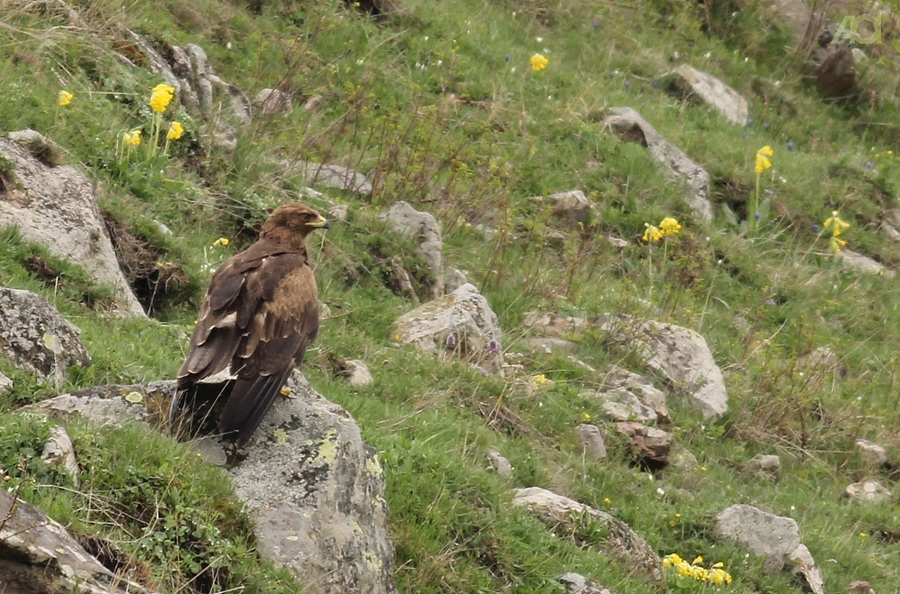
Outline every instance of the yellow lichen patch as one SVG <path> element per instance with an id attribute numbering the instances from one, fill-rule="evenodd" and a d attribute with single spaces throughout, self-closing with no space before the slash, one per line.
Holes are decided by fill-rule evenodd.
<path id="1" fill-rule="evenodd" d="M 384 473 L 383 469 L 377 456 L 367 457 L 366 462 L 366 468 L 369 473 L 370 474 L 375 477 L 380 478 Z"/>
<path id="2" fill-rule="evenodd" d="M 336 460 L 337 456 L 338 445 L 336 440 L 337 434 L 337 429 L 329 429 L 326 433 L 319 447 L 319 452 L 314 461 L 315 462 L 322 462 L 330 464 Z"/>

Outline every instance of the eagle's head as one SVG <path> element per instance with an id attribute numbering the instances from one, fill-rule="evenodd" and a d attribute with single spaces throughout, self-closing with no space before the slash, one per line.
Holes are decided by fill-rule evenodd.
<path id="1" fill-rule="evenodd" d="M 274 210 L 262 228 L 261 237 L 271 237 L 277 239 L 286 239 L 290 237 L 303 239 L 310 233 L 317 229 L 329 229 L 329 222 L 314 210 L 305 205 L 297 203 L 287 203 Z"/>

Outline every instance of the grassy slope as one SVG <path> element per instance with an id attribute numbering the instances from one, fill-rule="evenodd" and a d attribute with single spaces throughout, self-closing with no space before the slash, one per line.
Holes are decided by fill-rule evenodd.
<path id="1" fill-rule="evenodd" d="M 0 33 L 0 121 L 6 130 L 32 127 L 50 136 L 102 186 L 103 207 L 184 270 L 193 287 L 204 285 L 211 266 L 253 239 L 251 229 L 272 205 L 292 197 L 303 181 L 269 164 L 274 157 L 325 160 L 379 173 L 382 183 L 370 202 L 327 192 L 354 209 L 350 224 L 335 227 L 316 249 L 321 294 L 336 316 L 324 323 L 306 373 L 320 391 L 352 412 L 386 467 L 399 587 L 406 592 L 548 592 L 561 572 L 576 570 L 621 593 L 650 591 L 613 561 L 509 508 L 507 491 L 514 486 L 542 486 L 612 512 L 644 536 L 658 552 L 725 562 L 736 592 L 795 592 L 788 577 L 764 575 L 759 561 L 710 538 L 711 518 L 727 504 L 746 502 L 795 518 L 832 591 L 865 578 L 880 592 L 897 582 L 899 519 L 890 505 L 858 506 L 839 501 L 841 488 L 865 473 L 850 451 L 857 435 L 893 445 L 897 340 L 887 331 L 898 323 L 896 281 L 842 273 L 815 229 L 836 208 L 853 225 L 845 235 L 853 248 L 896 266 L 900 252 L 875 229 L 882 209 L 895 206 L 897 175 L 889 151 L 896 143 L 896 109 L 886 100 L 835 107 L 821 102 L 784 54 L 785 35 L 756 11 L 722 5 L 711 17 L 715 36 L 703 33 L 706 16 L 694 2 L 432 2 L 408 0 L 404 15 L 379 22 L 333 5 L 261 1 L 256 9 L 216 0 L 128 4 L 108 0 L 89 4 L 73 30 L 49 16 L 11 10 Z M 571 427 L 597 411 L 578 391 L 601 380 L 561 356 L 521 354 L 523 312 L 538 308 L 576 315 L 623 311 L 682 324 L 703 333 L 725 373 L 733 409 L 720 424 L 708 426 L 676 402 L 672 405 L 678 442 L 697 456 L 706 471 L 672 469 L 654 479 L 629 466 L 619 447 L 605 465 L 582 459 Z M 290 578 L 249 561 L 229 573 L 203 569 L 215 558 L 242 558 L 241 526 L 222 522 L 222 506 L 208 511 L 199 530 L 172 508 L 228 496 L 213 474 L 193 485 L 145 479 L 188 463 L 173 445 L 145 447 L 172 453 L 171 463 L 132 452 L 133 460 L 105 460 L 96 442 L 147 439 L 75 425 L 72 430 L 90 465 L 112 467 L 90 487 L 98 492 L 133 484 L 136 500 L 172 519 L 166 530 L 140 519 L 116 516 L 112 526 L 84 521 L 84 500 L 44 487 L 28 494 L 61 514 L 81 534 L 107 534 L 159 585 L 173 590 L 196 574 L 220 588 L 269 580 L 290 590 Z M 402 198 L 438 215 L 445 229 L 445 262 L 467 271 L 498 312 L 505 335 L 503 347 L 524 372 L 501 381 L 392 345 L 390 323 L 412 305 L 386 288 L 387 260 L 396 255 L 417 272 L 408 242 L 383 234 L 377 211 Z M 146 98 L 158 77 L 120 65 L 110 48 L 129 51 L 121 30 L 127 25 L 154 39 L 203 45 L 220 76 L 253 96 L 261 88 L 279 86 L 301 103 L 314 97 L 321 108 L 257 123 L 243 133 L 236 151 L 196 151 L 201 125 L 174 107 L 189 132 L 167 158 L 116 160 L 116 136 L 149 120 Z M 103 295 L 78 272 L 43 255 L 66 282 L 44 284 L 22 264 L 36 250 L 8 234 L 0 247 L 0 282 L 41 291 L 81 328 L 95 365 L 70 376 L 71 387 L 171 377 L 180 361 L 197 303 L 177 293 L 165 302 L 156 321 L 126 322 L 103 316 Z M 606 106 L 636 107 L 659 131 L 712 173 L 718 201 L 733 206 L 708 225 L 696 220 L 644 150 L 603 135 L 598 123 Z M 653 82 L 680 61 L 719 75 L 749 99 L 755 126 L 743 128 L 668 96 Z M 599 204 L 600 216 L 584 233 L 569 228 L 561 249 L 543 243 L 555 224 L 528 197 L 579 188 Z M 6 470 L 38 443 L 44 427 L 7 416 L 0 423 L 20 440 L 1 440 Z M 754 153 L 771 144 L 775 166 L 762 175 L 763 215 L 756 233 L 740 223 L 755 184 Z M 331 378 L 332 356 L 364 358 L 377 378 L 374 387 L 359 391 Z M 578 336 L 580 358 L 598 368 L 635 361 L 597 335 Z M 785 476 L 777 486 L 740 475 L 740 464 L 759 452 L 781 453 Z M 838 353 L 846 374 L 815 376 L 797 366 L 798 357 L 823 344 Z M 664 251 L 639 242 L 645 224 L 666 216 L 678 217 L 685 229 Z M 0 364 L 19 383 L 3 409 L 51 394 L 25 375 Z M 485 470 L 486 453 L 498 448 L 516 467 L 508 483 Z M 40 482 L 63 480 L 33 461 L 27 471 Z M 531 73 L 527 60 L 536 51 L 550 59 L 546 71 Z M 72 90 L 76 101 L 55 114 L 58 89 Z M 181 547 L 182 532 L 218 544 Z M 894 84 L 883 74 L 866 80 L 881 93 Z M 627 248 L 610 248 L 606 234 L 630 240 Z M 171 238 L 153 232 L 153 219 L 173 229 Z M 487 242 L 477 225 L 493 226 L 499 233 Z M 210 247 L 220 235 L 235 240 L 226 248 Z M 552 380 L 533 389 L 531 375 Z M 216 529 L 228 538 L 207 538 Z"/>

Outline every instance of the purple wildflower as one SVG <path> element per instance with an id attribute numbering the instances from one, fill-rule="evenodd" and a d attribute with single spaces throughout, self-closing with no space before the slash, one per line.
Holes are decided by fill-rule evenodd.
<path id="1" fill-rule="evenodd" d="M 753 119 L 748 119 L 746 123 L 746 126 L 749 127 L 753 127 L 755 122 L 754 121 Z"/>
<path id="2" fill-rule="evenodd" d="M 817 234 L 820 232 L 820 228 L 818 224 L 813 224 L 812 227 L 812 232 L 816 234 Z"/>
<path id="3" fill-rule="evenodd" d="M 787 146 L 787 147 L 789 151 L 793 151 L 794 149 L 794 145 L 793 141 L 788 141 Z"/>
<path id="4" fill-rule="evenodd" d="M 758 211 L 757 210 L 754 214 L 754 218 L 755 220 L 759 220 L 761 217 L 761 213 Z"/>
<path id="5" fill-rule="evenodd" d="M 873 170 L 874 165 L 872 161 L 868 161 L 865 165 L 866 168 L 871 170 L 872 168 Z"/>
<path id="6" fill-rule="evenodd" d="M 457 343 L 457 341 L 455 335 L 451 334 L 449 334 L 446 339 L 445 342 L 446 347 L 451 349 L 456 347 Z"/>
<path id="7" fill-rule="evenodd" d="M 491 340 L 488 346 L 488 352 L 491 353 L 498 353 L 500 349 L 500 347 L 499 343 L 495 340 Z"/>

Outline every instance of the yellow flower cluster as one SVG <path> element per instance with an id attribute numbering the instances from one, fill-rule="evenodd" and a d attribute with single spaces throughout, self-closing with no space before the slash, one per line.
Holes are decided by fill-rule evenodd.
<path id="1" fill-rule="evenodd" d="M 839 237 L 845 229 L 849 228 L 850 224 L 842 220 L 839 216 L 839 211 L 832 211 L 832 216 L 827 219 L 826 220 L 823 225 L 825 229 L 830 229 L 832 233 L 829 243 L 830 249 L 835 253 L 840 252 L 847 242 Z"/>
<path id="2" fill-rule="evenodd" d="M 655 242 L 667 236 L 673 236 L 678 234 L 682 227 L 678 221 L 671 217 L 665 217 L 658 226 L 645 223 L 645 232 L 641 239 L 646 242 Z"/>
<path id="3" fill-rule="evenodd" d="M 530 59 L 530 63 L 532 70 L 536 72 L 542 70 L 546 68 L 549 62 L 548 58 L 536 52 Z"/>
<path id="4" fill-rule="evenodd" d="M 142 132 L 139 128 L 131 131 L 123 133 L 122 137 L 123 143 L 129 146 L 135 147 L 141 144 L 141 136 Z"/>
<path id="5" fill-rule="evenodd" d="M 728 572 L 724 570 L 724 564 L 720 562 L 716 563 L 709 569 L 703 567 L 699 565 L 703 560 L 702 556 L 696 557 L 693 562 L 689 563 L 683 559 L 676 553 L 672 553 L 663 558 L 663 567 L 672 567 L 677 573 L 681 577 L 694 579 L 698 581 L 718 585 L 730 584 L 732 581 L 732 577 Z"/>
<path id="6" fill-rule="evenodd" d="M 152 110 L 157 113 L 162 113 L 166 110 L 174 95 L 175 90 L 172 86 L 162 83 L 155 86 L 152 92 L 149 104 Z"/>
<path id="7" fill-rule="evenodd" d="M 60 90 L 58 94 L 58 106 L 68 106 L 71 102 L 74 97 L 72 93 L 65 90 Z"/>
<path id="8" fill-rule="evenodd" d="M 755 173 L 760 174 L 765 170 L 772 167 L 772 162 L 766 157 L 771 157 L 774 153 L 770 146 L 767 145 L 758 150 L 756 156 Z"/>
<path id="9" fill-rule="evenodd" d="M 173 121 L 170 125 L 166 136 L 167 140 L 177 140 L 181 138 L 184 132 L 184 129 L 181 123 L 177 121 Z"/>
<path id="10" fill-rule="evenodd" d="M 222 247 L 227 246 L 230 244 L 230 240 L 226 237 L 222 237 L 213 242 L 213 247 Z"/>

